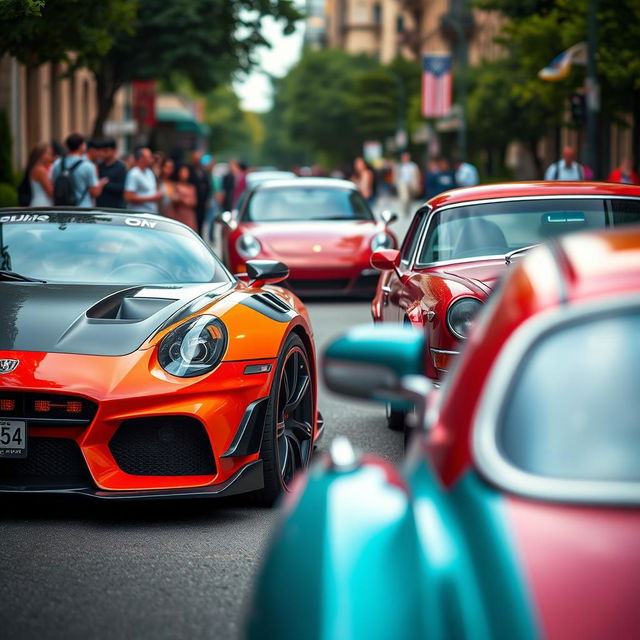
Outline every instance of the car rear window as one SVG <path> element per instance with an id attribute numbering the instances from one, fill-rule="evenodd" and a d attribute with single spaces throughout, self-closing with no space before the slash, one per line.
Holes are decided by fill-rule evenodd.
<path id="1" fill-rule="evenodd" d="M 530 350 L 513 381 L 498 422 L 497 441 L 499 452 L 511 465 L 527 473 L 548 478 L 597 481 L 640 481 L 640 310 L 636 308 L 601 317 L 593 316 L 576 324 L 564 326 L 541 338 Z"/>

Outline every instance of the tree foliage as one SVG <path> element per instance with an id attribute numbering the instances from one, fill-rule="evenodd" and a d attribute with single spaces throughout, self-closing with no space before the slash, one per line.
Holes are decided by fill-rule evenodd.
<path id="1" fill-rule="evenodd" d="M 108 54 L 97 64 L 93 66 L 98 85 L 98 104 L 99 110 L 95 133 L 99 132 L 112 105 L 115 92 L 125 83 L 138 78 L 166 78 L 176 74 L 188 79 L 197 90 L 204 93 L 229 80 L 231 75 L 238 70 L 248 70 L 254 63 L 253 55 L 256 47 L 269 45 L 261 31 L 261 19 L 268 14 L 283 22 L 284 33 L 292 31 L 300 15 L 290 0 L 171 0 L 139 0 L 137 16 L 129 32 L 120 32 Z"/>
<path id="2" fill-rule="evenodd" d="M 48 62 L 70 61 L 78 65 L 90 65 L 104 56 L 113 44 L 117 34 L 128 29 L 135 15 L 137 0 L 101 0 L 97 2 L 87 2 L 83 0 L 8 0 L 0 0 L 0 54 L 8 53 L 27 65 L 36 66 Z"/>
<path id="3" fill-rule="evenodd" d="M 545 82 L 537 77 L 537 73 L 562 51 L 587 39 L 588 0 L 480 0 L 475 4 L 484 9 L 499 11 L 507 17 L 499 39 L 506 52 L 506 59 L 495 63 L 485 63 L 477 70 L 474 85 L 468 104 L 472 132 L 481 138 L 493 129 L 496 140 L 506 137 L 516 140 L 529 139 L 529 146 L 533 150 L 535 139 L 544 136 L 551 127 L 563 124 L 564 104 L 570 94 L 584 86 L 585 67 L 575 66 L 568 78 L 556 83 Z M 613 121 L 619 115 L 635 111 L 636 122 L 640 123 L 640 61 L 637 44 L 640 37 L 640 0 L 616 0 L 616 2 L 598 2 L 597 72 L 601 88 L 603 121 Z"/>
<path id="4" fill-rule="evenodd" d="M 284 157 L 308 158 L 307 162 L 319 159 L 325 164 L 338 165 L 348 162 L 361 153 L 363 141 L 370 139 L 384 141 L 396 132 L 401 121 L 406 126 L 413 122 L 409 116 L 413 96 L 420 91 L 420 69 L 417 63 L 399 59 L 386 66 L 365 55 L 354 55 L 338 50 L 306 51 L 301 59 L 284 78 L 275 83 L 274 106 L 267 118 L 267 132 L 275 128 L 281 133 L 268 133 L 268 143 Z"/>

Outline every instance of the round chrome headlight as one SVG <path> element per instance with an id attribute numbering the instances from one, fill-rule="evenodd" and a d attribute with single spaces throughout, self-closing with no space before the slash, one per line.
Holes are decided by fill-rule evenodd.
<path id="1" fill-rule="evenodd" d="M 259 240 L 250 234 L 243 234 L 236 240 L 236 249 L 241 256 L 248 259 L 254 258 L 261 252 L 261 246 Z"/>
<path id="2" fill-rule="evenodd" d="M 457 300 L 451 304 L 447 312 L 447 325 L 452 334 L 459 339 L 466 339 L 471 328 L 474 318 L 482 306 L 482 302 L 475 298 L 465 297 Z"/>
<path id="3" fill-rule="evenodd" d="M 163 369 L 172 375 L 180 377 L 193 377 L 208 373 L 218 365 L 224 354 L 227 343 L 227 332 L 225 326 L 219 319 L 212 316 L 201 316 L 184 323 L 169 333 L 161 342 L 158 354 L 158 360 Z"/>
<path id="4" fill-rule="evenodd" d="M 374 252 L 380 249 L 388 249 L 393 248 L 393 240 L 387 233 L 383 232 L 379 232 L 372 238 L 370 246 L 372 251 Z"/>

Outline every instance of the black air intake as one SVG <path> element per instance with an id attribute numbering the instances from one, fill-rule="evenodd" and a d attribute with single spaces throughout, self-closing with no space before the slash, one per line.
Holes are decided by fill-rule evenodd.
<path id="1" fill-rule="evenodd" d="M 170 476 L 215 475 L 216 468 L 209 440 L 204 427 L 198 420 L 184 416 L 165 416 L 156 418 L 144 418 L 125 420 L 109 442 L 109 448 L 119 467 L 125 472 L 133 475 Z"/>

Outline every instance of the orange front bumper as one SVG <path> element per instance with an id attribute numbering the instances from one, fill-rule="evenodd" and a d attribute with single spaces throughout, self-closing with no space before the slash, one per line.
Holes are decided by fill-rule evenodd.
<path id="1" fill-rule="evenodd" d="M 28 438 L 68 438 L 78 445 L 91 479 L 90 487 L 64 487 L 64 490 L 104 497 L 128 497 L 168 495 L 232 493 L 231 488 L 237 480 L 236 489 L 248 490 L 260 488 L 259 438 L 257 450 L 248 452 L 246 447 L 232 447 L 240 426 L 246 427 L 247 410 L 256 400 L 269 397 L 276 359 L 222 362 L 211 374 L 195 378 L 182 379 L 167 374 L 157 362 L 155 349 L 142 349 L 123 357 L 110 357 L 26 352 L 0 352 L 0 358 L 8 357 L 20 359 L 20 367 L 0 379 L 0 392 L 40 393 L 73 395 L 93 401 L 98 408 L 90 424 L 81 427 L 61 424 L 49 426 L 27 421 Z M 162 475 L 125 472 L 115 459 L 109 444 L 123 423 L 128 420 L 174 416 L 197 420 L 205 430 L 213 461 L 211 473 L 200 475 Z M 17 483 L 1 471 L 4 461 L 0 459 L 0 491 L 61 490 L 45 483 L 29 486 Z M 244 371 L 248 364 L 271 364 L 270 372 L 246 375 Z M 180 430 L 176 427 L 175 439 L 180 440 Z"/>

